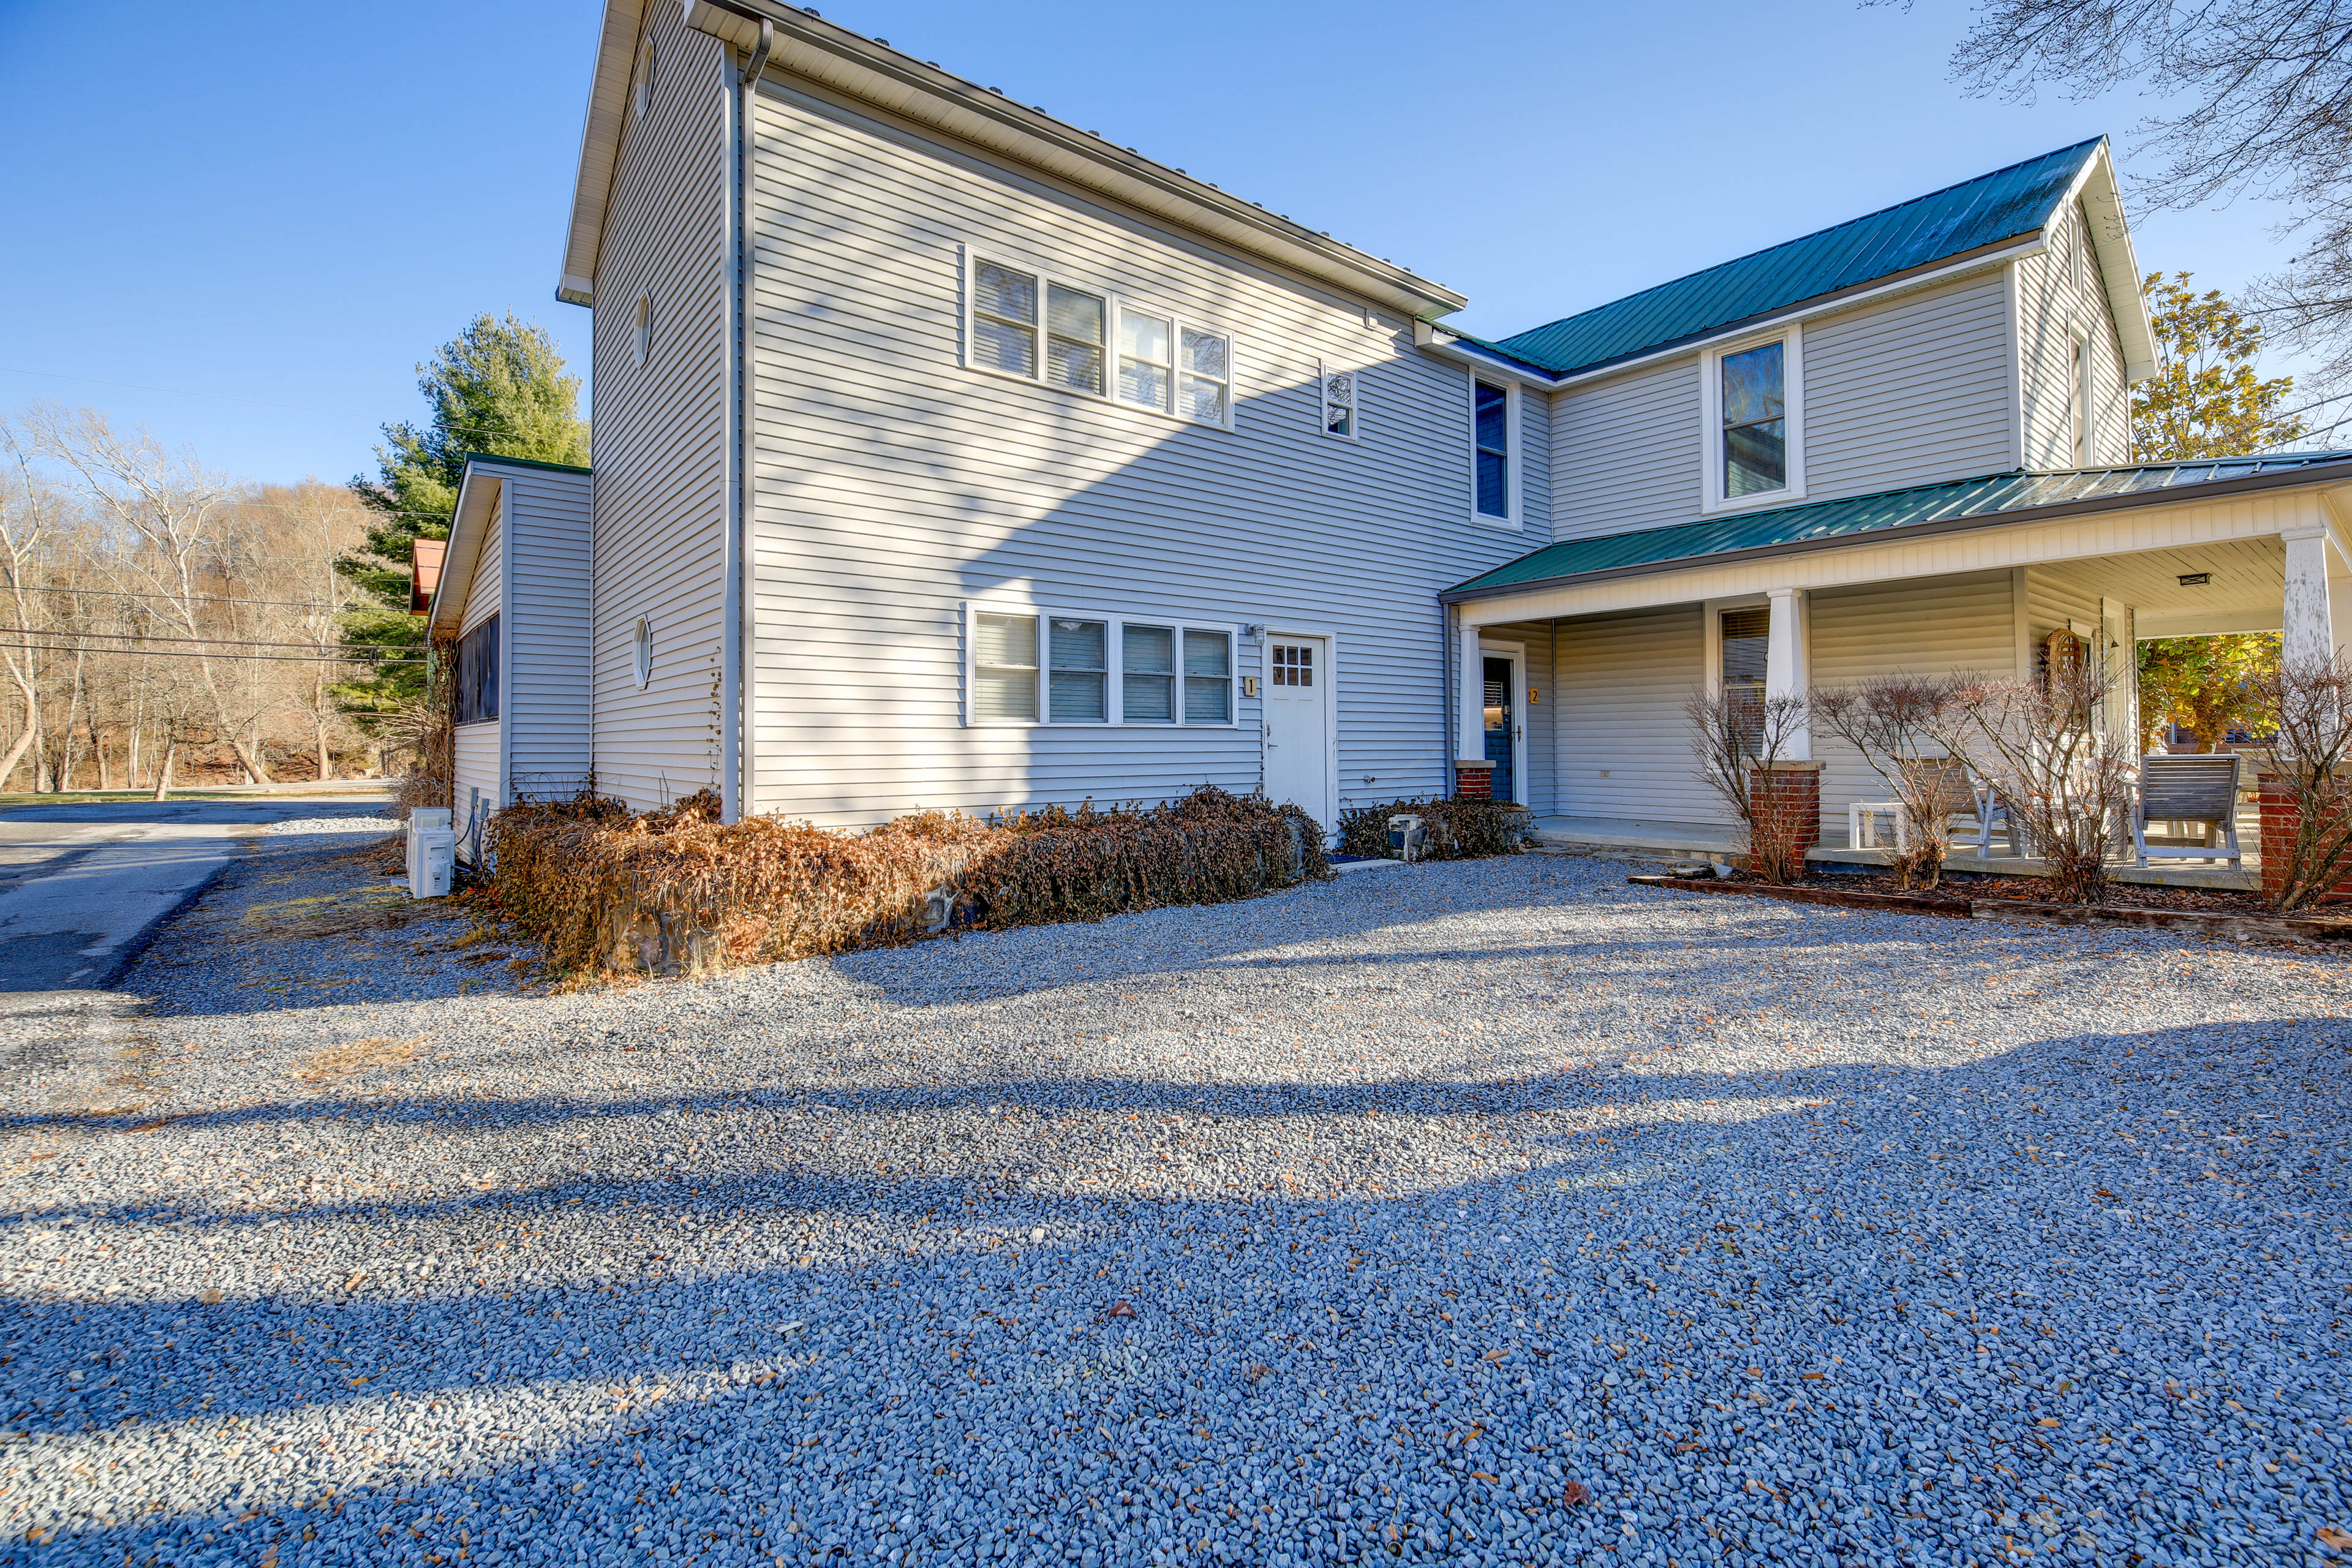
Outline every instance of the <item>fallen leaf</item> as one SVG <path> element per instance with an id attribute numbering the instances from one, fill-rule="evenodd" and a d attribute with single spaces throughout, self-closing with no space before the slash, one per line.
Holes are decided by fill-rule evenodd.
<path id="1" fill-rule="evenodd" d="M 1578 1480 L 1570 1479 L 1566 1482 L 1563 1496 L 1564 1506 L 1575 1508 L 1590 1501 L 1591 1495 L 1585 1487 Z"/>
<path id="2" fill-rule="evenodd" d="M 2038 1423 L 2042 1427 L 2055 1428 L 2062 1425 L 2061 1419 L 2053 1417 L 2042 1417 Z"/>
<path id="3" fill-rule="evenodd" d="M 1481 1470 L 1475 1470 L 1471 1473 L 1474 1478 L 1491 1483 L 1499 1483 L 1500 1477 Z"/>
<path id="4" fill-rule="evenodd" d="M 1819 1373 L 1801 1374 L 1801 1380 L 1818 1381 L 1824 1380 L 1827 1374 Z"/>
<path id="5" fill-rule="evenodd" d="M 1498 1363 L 1505 1358 L 1506 1352 L 1499 1349 L 1487 1352 L 1482 1359 L 1489 1363 Z"/>
<path id="6" fill-rule="evenodd" d="M 1113 1306 L 1107 1313 L 1107 1317 L 1115 1318 L 1124 1317 L 1132 1318 L 1136 1316 L 1135 1310 L 1128 1302 L 1121 1300 Z"/>
<path id="7" fill-rule="evenodd" d="M 2339 1552 L 2352 1550 L 2352 1534 L 2333 1526 L 2323 1526 L 2316 1531 L 2319 1542 Z"/>

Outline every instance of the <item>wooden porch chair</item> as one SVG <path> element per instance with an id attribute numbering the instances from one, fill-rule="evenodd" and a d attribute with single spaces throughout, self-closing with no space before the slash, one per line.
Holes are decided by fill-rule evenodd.
<path id="1" fill-rule="evenodd" d="M 2141 758 L 2138 787 L 2133 811 L 2132 836 L 2138 864 L 2146 866 L 2152 858 L 2203 859 L 2225 858 L 2233 867 L 2242 863 L 2235 823 L 2242 759 L 2237 753 L 2174 755 L 2152 754 Z M 2201 826 L 2200 844 L 2148 844 L 2145 832 L 2149 822 L 2181 822 Z"/>
<path id="2" fill-rule="evenodd" d="M 1995 790 L 1974 778 L 1962 763 L 1954 757 L 1908 760 L 1898 764 L 1914 794 L 1920 793 L 1920 782 L 1934 791 L 1932 797 L 1941 821 L 1948 825 L 1958 818 L 1965 828 L 1974 828 L 1976 858 L 1990 858 L 1992 836 L 1997 829 L 2006 835 L 2011 857 L 2020 853 L 2016 826 Z M 1955 837 L 1955 844 L 1966 842 L 1966 832 Z"/>

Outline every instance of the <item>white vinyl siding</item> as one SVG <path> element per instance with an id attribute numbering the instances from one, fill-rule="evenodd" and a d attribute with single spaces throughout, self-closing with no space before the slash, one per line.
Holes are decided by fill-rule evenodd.
<path id="1" fill-rule="evenodd" d="M 2011 380 L 2005 279 L 1998 270 L 1805 321 L 1791 400 L 1799 409 L 1803 503 L 2000 471 L 2012 465 Z M 1703 514 L 1711 431 L 1706 429 L 1701 355 L 1696 353 L 1566 390 L 1551 397 L 1555 538 L 1586 538 L 1695 521 Z"/>
<path id="2" fill-rule="evenodd" d="M 1689 605 L 1561 621 L 1557 627 L 1555 680 L 1557 689 L 1554 810 L 1566 815 L 1685 823 L 1714 823 L 1726 817 L 1726 809 L 1695 775 L 1685 730 L 1683 702 L 1702 679 L 1705 641 L 1700 605 Z"/>
<path id="3" fill-rule="evenodd" d="M 757 460 L 755 807 L 847 826 L 919 809 L 1168 798 L 1205 782 L 1246 794 L 1262 779 L 1261 699 L 1242 694 L 1238 676 L 1260 668 L 1262 639 L 1234 634 L 1229 724 L 1124 724 L 966 725 L 966 605 L 1103 606 L 1136 625 L 1265 624 L 1335 636 L 1339 784 L 1344 800 L 1433 793 L 1446 787 L 1446 675 L 1436 594 L 1528 548 L 1527 539 L 1470 523 L 1462 374 L 1414 353 L 1403 321 L 1370 331 L 1362 301 L 1342 299 L 1018 175 L 971 153 L 866 118 L 772 77 L 759 102 L 755 289 Z M 1209 429 L 960 365 L 966 315 L 958 289 L 972 258 L 1042 262 L 1176 321 L 1233 325 L 1233 431 Z M 1318 437 L 1322 364 L 1359 367 L 1359 395 L 1380 409 L 1380 439 L 1350 444 Z M 1540 441 L 1522 449 L 1523 503 L 1540 504 Z"/>
<path id="4" fill-rule="evenodd" d="M 507 740 L 508 792 L 541 795 L 569 793 L 586 784 L 591 759 L 592 696 L 589 677 L 590 530 L 589 475 L 519 468 L 507 469 L 501 487 L 501 516 L 506 524 L 506 601 L 502 632 L 506 646 L 501 703 Z"/>
<path id="5" fill-rule="evenodd" d="M 725 373 L 722 77 L 719 42 L 684 26 L 678 7 L 656 7 L 649 32 L 660 56 L 646 113 L 630 118 L 623 132 L 598 265 L 594 342 L 594 766 L 599 787 L 645 809 L 719 783 L 719 686 L 723 594 Z M 634 677 L 634 628 L 641 616 L 651 620 L 657 647 L 653 680 L 641 690 Z M 636 363 L 636 300 L 647 296 L 657 343 L 643 366 Z"/>
<path id="6" fill-rule="evenodd" d="M 2087 467 L 2129 461 L 2128 401 L 2118 335 L 2081 213 L 2071 209 L 2053 222 L 2049 249 L 2016 262 L 2019 373 L 2025 420 L 2024 461 L 2029 468 L 2073 468 L 2073 416 L 2076 341 L 2087 342 L 2091 425 Z"/>
<path id="7" fill-rule="evenodd" d="M 1958 671 L 2007 678 L 2015 668 L 2012 574 L 2004 570 L 1818 591 L 1809 596 L 1811 675 L 1817 684 L 1835 684 L 1898 672 L 1937 677 Z M 1889 798 L 1888 785 L 1856 753 L 1817 721 L 1812 728 L 1813 756 L 1824 763 L 1822 799 L 1822 822 L 1833 837 L 1843 832 L 1850 802 Z"/>

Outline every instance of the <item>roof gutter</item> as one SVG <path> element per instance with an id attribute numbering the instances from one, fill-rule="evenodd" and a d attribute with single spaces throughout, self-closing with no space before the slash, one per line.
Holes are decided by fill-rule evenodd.
<path id="1" fill-rule="evenodd" d="M 1921 522 L 1827 538 L 1788 542 L 1536 579 L 1483 588 L 1447 590 L 1437 595 L 1441 603 L 1453 605 L 1771 557 L 1823 552 L 1860 544 L 1875 545 L 1923 537 L 2152 506 L 2231 497 L 2248 492 L 2310 486 L 2352 484 L 2352 459 L 2312 468 L 2200 483 L 2189 489 L 2154 489 Z"/>
<path id="2" fill-rule="evenodd" d="M 1525 387 L 1549 392 L 1569 389 L 1647 365 L 1696 353 L 1712 344 L 1837 312 L 1890 295 L 1914 291 L 1998 267 L 2048 249 L 2047 231 L 2037 230 L 2021 238 L 2003 239 L 1948 259 L 1788 307 L 1732 321 L 1647 352 L 1566 373 L 1549 373 L 1475 343 L 1465 342 L 1440 323 L 1418 319 L 1414 324 L 1415 345 L 1440 357 L 1510 375 Z"/>

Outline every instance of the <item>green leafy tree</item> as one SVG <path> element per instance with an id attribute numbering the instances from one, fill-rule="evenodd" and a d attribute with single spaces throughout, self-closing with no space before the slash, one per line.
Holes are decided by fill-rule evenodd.
<path id="1" fill-rule="evenodd" d="M 432 413 L 425 426 L 403 422 L 384 426 L 376 477 L 354 479 L 352 488 L 374 515 L 362 549 L 339 560 L 336 569 L 365 593 L 365 600 L 342 617 L 346 645 L 387 645 L 421 650 L 425 640 L 422 618 L 408 613 L 411 546 L 415 540 L 447 537 L 466 460 L 476 453 L 584 466 L 589 462 L 589 426 L 578 414 L 579 377 L 569 374 L 551 338 L 538 324 L 484 313 L 418 368 L 418 384 Z M 344 708 L 365 725 L 422 700 L 425 678 L 422 662 L 376 663 L 378 656 L 355 649 L 352 656 L 369 673 L 337 689 Z"/>
<path id="2" fill-rule="evenodd" d="M 2143 753 L 2156 750 L 2161 725 L 2178 722 L 2195 737 L 2200 752 L 2216 752 L 2232 728 L 2257 728 L 2262 721 L 2261 694 L 2264 683 L 2277 673 L 2281 641 L 2276 634 L 2242 634 L 2145 640 L 2138 647 L 2141 749 Z"/>
<path id="3" fill-rule="evenodd" d="M 2302 420 L 2281 409 L 2294 388 L 2294 377 L 2260 378 L 2254 363 L 2263 347 L 2263 327 L 2248 321 L 2219 289 L 2198 294 L 2189 288 L 2192 274 L 2179 271 L 2168 279 L 2161 273 L 2147 274 L 2143 285 L 2159 352 L 2157 374 L 2133 388 L 2131 411 L 2135 449 L 2141 460 L 2187 459 L 2249 454 L 2283 447 L 2306 434 Z"/>

